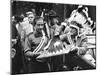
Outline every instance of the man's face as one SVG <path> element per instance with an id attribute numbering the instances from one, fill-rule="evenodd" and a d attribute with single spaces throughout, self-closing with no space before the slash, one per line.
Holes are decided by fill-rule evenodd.
<path id="1" fill-rule="evenodd" d="M 38 19 L 36 22 L 36 29 L 38 30 L 42 30 L 44 26 L 44 22 L 43 19 Z"/>
<path id="2" fill-rule="evenodd" d="M 28 14 L 28 19 L 29 23 L 33 23 L 35 16 L 34 14 L 30 14 L 29 16 Z"/>
<path id="3" fill-rule="evenodd" d="M 75 28 L 71 28 L 71 32 L 70 30 L 71 35 L 73 35 L 77 33 L 77 30 Z"/>

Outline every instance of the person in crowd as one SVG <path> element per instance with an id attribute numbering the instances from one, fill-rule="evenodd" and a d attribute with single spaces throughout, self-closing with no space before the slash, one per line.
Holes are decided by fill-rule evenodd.
<path id="1" fill-rule="evenodd" d="M 88 61 L 92 61 L 89 63 L 93 63 L 91 64 L 95 66 L 95 61 L 93 57 L 92 58 L 91 54 L 88 53 L 91 53 L 90 49 L 86 48 L 88 47 L 87 43 L 88 43 L 86 36 L 88 34 L 92 34 L 92 29 L 90 27 L 91 22 L 88 20 L 88 11 L 87 13 L 88 9 L 86 7 L 82 8 L 84 7 L 79 7 L 78 9 L 72 12 L 71 16 L 68 20 L 69 24 L 70 22 L 69 26 L 66 26 L 68 24 L 63 23 L 63 28 L 64 26 L 66 27 L 64 33 L 68 32 L 67 33 L 73 30 L 71 29 L 70 28 L 73 23 L 74 26 L 78 26 L 78 30 L 77 33 L 78 31 L 77 35 L 78 36 L 75 38 L 74 36 L 73 39 L 77 41 L 74 43 L 76 46 L 77 51 L 78 49 L 78 55 L 82 55 L 82 57 Z M 65 39 L 63 38 L 67 39 L 66 35 L 67 36 L 65 33 L 65 37 L 63 33 L 63 37 L 61 34 L 60 38 L 61 36 L 61 39 Z M 81 37 L 80 39 L 78 38 L 77 37 L 81 36 L 79 37 Z M 81 39 L 80 43 L 79 41 Z M 72 32 L 75 32 L 76 31 L 74 31 Z M 70 41 L 71 43 L 71 40 Z"/>
<path id="2" fill-rule="evenodd" d="M 23 24 L 23 28 L 25 32 L 26 36 L 30 33 L 33 32 L 34 22 L 34 20 L 36 16 L 35 10 L 34 12 L 30 11 L 29 11 L 27 12 L 26 13 L 26 18 L 25 16 L 22 26 Z"/>
<path id="3" fill-rule="evenodd" d="M 16 26 L 18 33 L 19 33 L 22 46 L 24 49 L 25 44 L 24 46 L 25 43 L 25 40 L 26 36 L 32 32 L 33 32 L 34 23 L 35 15 L 36 15 L 34 11 L 34 14 L 32 11 L 28 11 L 27 13 L 26 11 L 26 16 L 25 18 L 24 16 L 22 21 L 17 23 Z M 22 16 L 21 15 L 21 17 L 22 17 Z"/>
<path id="4" fill-rule="evenodd" d="M 28 73 L 38 73 L 36 72 L 40 73 L 38 72 L 44 72 L 48 71 L 48 67 L 46 63 L 44 62 L 40 62 L 36 60 L 36 58 L 39 54 L 40 55 L 38 51 L 43 50 L 43 47 L 46 45 L 47 41 L 47 36 L 46 38 L 45 33 L 43 29 L 44 27 L 44 23 L 43 18 L 39 17 L 35 18 L 35 20 L 34 31 L 28 35 L 25 39 L 24 56 L 25 55 L 27 61 L 26 66 L 27 64 L 27 69 Z M 43 45 L 39 47 L 40 43 L 43 42 L 43 41 L 40 40 L 43 40 L 43 36 L 45 38 L 44 41 L 44 43 L 42 44 Z"/>
<path id="5" fill-rule="evenodd" d="M 77 26 L 81 25 L 81 27 L 79 27 L 79 32 L 77 40 L 77 44 L 79 44 L 78 48 L 79 46 L 78 53 L 79 55 L 83 55 L 81 56 L 88 61 L 90 61 L 91 64 L 95 66 L 95 60 L 91 54 L 92 51 L 90 50 L 93 50 L 88 48 L 89 44 L 88 45 L 89 40 L 88 42 L 89 38 L 88 40 L 87 35 L 93 34 L 92 29 L 91 27 L 90 27 L 92 23 L 90 18 L 88 16 L 88 8 L 86 7 L 80 7 L 80 9 L 79 7 L 77 11 L 79 12 L 76 14 L 76 18 L 73 18 L 72 22 L 73 20 L 77 22 L 75 23 L 80 25 Z M 80 39 L 80 43 L 79 41 Z M 79 39 L 79 37 L 80 37 L 80 38 Z M 95 42 L 94 43 L 95 45 Z"/>
<path id="6" fill-rule="evenodd" d="M 22 73 L 23 72 L 22 68 L 23 70 L 23 57 L 21 48 L 20 37 L 19 33 L 16 27 L 17 24 L 22 22 L 23 20 L 23 18 L 18 16 L 14 16 L 14 18 L 12 22 L 12 27 L 11 25 L 12 31 L 11 30 L 12 34 L 11 37 L 12 35 L 11 40 L 12 40 L 11 45 L 11 55 L 12 61 L 11 59 L 12 66 L 11 70 L 12 72 L 10 73 L 15 74 Z"/>
<path id="7" fill-rule="evenodd" d="M 12 19 L 11 23 L 12 21 L 11 25 L 12 23 L 11 30 L 12 31 L 11 34 L 12 32 L 11 37 L 11 43 L 12 51 L 11 49 L 12 54 L 11 52 L 11 56 L 13 59 L 16 53 L 16 50 L 13 48 L 16 43 L 17 43 L 18 33 L 16 27 L 16 23 L 15 16 L 12 16 L 12 17 L 11 21 Z"/>
<path id="8" fill-rule="evenodd" d="M 51 43 L 49 47 L 53 50 L 50 51 L 53 52 L 55 51 L 56 53 L 57 49 L 54 49 L 53 46 L 57 41 L 60 41 L 60 38 L 59 37 L 61 33 L 61 25 L 59 19 L 59 17 L 54 10 L 51 10 L 47 13 L 49 14 L 48 18 L 49 16 L 49 22 L 48 23 L 50 31 L 50 39 Z M 54 56 L 56 57 L 51 57 L 50 60 L 50 67 L 52 72 L 57 71 L 57 70 L 60 65 L 60 63 L 61 65 L 63 61 L 62 60 L 62 56 Z M 60 46 L 59 46 L 60 48 L 62 47 Z M 59 47 L 58 49 L 60 50 Z M 59 63 L 56 63 L 57 62 Z"/>
<path id="9" fill-rule="evenodd" d="M 54 10 L 50 10 L 49 13 L 49 25 L 51 38 L 54 38 L 52 37 L 56 36 L 60 34 L 60 26 L 61 28 L 60 24 L 59 17 Z"/>

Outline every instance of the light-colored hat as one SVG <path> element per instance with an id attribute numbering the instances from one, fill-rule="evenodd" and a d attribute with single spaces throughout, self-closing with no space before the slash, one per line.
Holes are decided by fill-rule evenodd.
<path id="1" fill-rule="evenodd" d="M 29 15 L 34 13 L 30 11 L 29 11 L 25 13 L 27 14 L 25 15 Z"/>
<path id="2" fill-rule="evenodd" d="M 67 23 L 63 22 L 62 21 L 61 25 L 66 27 L 67 25 Z"/>

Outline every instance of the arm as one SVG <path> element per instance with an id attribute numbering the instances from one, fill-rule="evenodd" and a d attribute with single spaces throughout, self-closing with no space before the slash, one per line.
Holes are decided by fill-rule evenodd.
<path id="1" fill-rule="evenodd" d="M 25 45 L 24 50 L 25 56 L 30 57 L 35 57 L 39 54 L 34 54 L 31 50 L 31 42 L 28 37 L 25 39 Z"/>
<path id="2" fill-rule="evenodd" d="M 33 52 L 29 51 L 28 50 L 25 54 L 25 56 L 32 57 L 36 57 L 40 54 L 34 54 Z"/>

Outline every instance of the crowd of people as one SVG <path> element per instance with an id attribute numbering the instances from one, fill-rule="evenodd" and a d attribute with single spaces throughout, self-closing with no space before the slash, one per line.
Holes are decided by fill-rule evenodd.
<path id="1" fill-rule="evenodd" d="M 64 43 L 66 47 L 66 51 L 68 50 L 68 52 L 67 54 L 72 52 L 72 54 L 74 54 L 73 52 L 75 51 L 75 55 L 76 54 L 81 57 L 90 62 L 90 64 L 94 67 L 87 67 L 83 68 L 81 67 L 85 65 L 79 66 L 80 65 L 68 66 L 71 65 L 76 64 L 77 59 L 75 60 L 73 55 L 70 56 L 72 56 L 73 57 L 67 56 L 65 54 L 65 61 L 71 60 L 70 61 L 72 62 L 68 65 L 67 63 L 67 66 L 65 70 L 70 70 L 87 69 L 91 69 L 96 67 L 96 62 L 95 47 L 96 43 L 95 42 L 96 22 L 93 21 L 88 15 L 88 8 L 83 6 L 78 6 L 78 8 L 72 11 L 69 18 L 64 19 L 63 23 L 59 21 L 59 17 L 54 10 L 51 10 L 47 13 L 45 13 L 45 9 L 44 8 L 41 14 L 42 15 L 37 15 L 35 9 L 32 9 L 32 10 L 20 15 L 21 16 L 12 16 L 11 23 L 12 21 L 11 30 L 12 34 L 11 41 L 11 52 L 12 68 L 12 73 L 37 73 L 46 72 L 59 71 L 58 69 L 58 65 L 61 65 L 62 59 L 62 57 L 58 56 L 46 59 L 37 60 L 36 58 L 41 54 L 43 54 L 38 51 L 48 51 L 48 52 L 58 50 L 60 49 L 61 44 L 55 44 L 56 41 L 60 41 Z M 72 47 L 71 49 L 72 50 L 67 49 L 67 45 L 72 45 Z M 92 41 L 89 41 L 88 35 L 89 37 L 93 36 Z M 52 39 L 53 43 L 48 46 L 48 42 L 49 44 Z M 44 39 L 43 44 L 41 44 L 41 40 Z M 54 45 L 57 48 L 54 50 Z M 73 67 L 71 69 L 67 68 L 69 67 Z M 78 63 L 81 64 L 81 62 Z"/>

